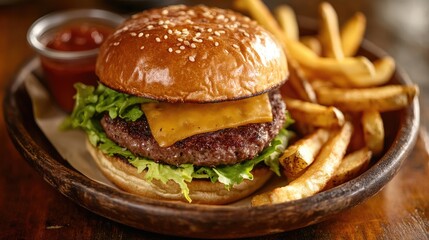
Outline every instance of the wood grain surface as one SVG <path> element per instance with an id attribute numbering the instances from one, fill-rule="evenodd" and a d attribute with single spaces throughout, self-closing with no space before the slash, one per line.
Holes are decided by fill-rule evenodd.
<path id="1" fill-rule="evenodd" d="M 429 20 L 428 16 L 429 2 L 425 0 L 398 1 L 384 0 L 348 1 L 336 0 L 331 2 L 337 10 L 342 22 L 356 11 L 363 11 L 368 17 L 367 38 L 383 48 L 396 59 L 398 65 L 403 67 L 420 87 L 422 120 L 417 144 L 399 172 L 383 190 L 373 197 L 356 207 L 324 222 L 304 228 L 288 232 L 253 239 L 429 239 L 429 138 L 426 131 L 429 126 L 429 67 Z M 47 183 L 43 179 L 23 158 L 13 145 L 8 136 L 3 115 L 0 122 L 0 239 L 177 239 L 177 238 L 141 231 L 103 218 L 83 208 L 65 197 Z M 35 54 L 26 43 L 26 32 L 31 23 L 44 14 L 57 10 L 80 7 L 96 7 L 126 13 L 137 11 L 143 8 L 141 5 L 125 6 L 123 1 L 64 1 L 38 0 L 40 1 L 23 1 L 13 4 L 0 6 L 0 80 L 1 88 L 0 97 L 4 99 L 4 92 L 14 75 L 26 61 Z M 268 1 L 271 7 L 284 3 L 291 4 L 299 15 L 315 17 L 317 13 L 317 5 L 319 0 Z M 227 6 L 230 1 L 215 1 L 222 6 Z M 190 1 L 186 3 L 207 2 L 213 5 L 213 1 Z"/>

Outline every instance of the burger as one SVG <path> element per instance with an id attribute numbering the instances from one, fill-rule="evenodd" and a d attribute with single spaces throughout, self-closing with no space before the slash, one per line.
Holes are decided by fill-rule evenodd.
<path id="1" fill-rule="evenodd" d="M 290 134 L 285 128 L 288 121 L 285 106 L 278 89 L 286 81 L 288 74 L 286 58 L 279 42 L 268 32 L 249 18 L 230 10 L 200 6 L 191 7 L 180 5 L 149 10 L 133 15 L 115 30 L 100 47 L 96 68 L 99 83 L 97 87 L 75 84 L 77 91 L 74 110 L 66 124 L 71 127 L 84 129 L 88 137 L 87 147 L 104 175 L 120 188 L 126 191 L 150 198 L 208 204 L 225 204 L 244 198 L 260 188 L 275 173 L 279 174 L 278 157 L 286 147 Z"/>

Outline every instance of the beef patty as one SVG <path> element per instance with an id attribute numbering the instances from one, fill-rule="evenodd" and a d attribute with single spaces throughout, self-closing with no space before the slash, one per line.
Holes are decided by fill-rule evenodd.
<path id="1" fill-rule="evenodd" d="M 267 147 L 285 123 L 285 106 L 280 94 L 277 90 L 268 94 L 272 108 L 273 122 L 264 123 L 250 124 L 233 128 L 223 129 L 218 131 L 200 134 L 192 136 L 177 142 L 169 147 L 160 147 L 152 135 L 146 117 L 144 116 L 134 122 L 127 122 L 119 118 L 111 119 L 107 114 L 102 118 L 101 123 L 108 137 L 122 147 L 126 148 L 138 156 L 146 157 L 155 161 L 175 165 L 190 163 L 196 166 L 207 166 L 211 167 L 219 165 L 226 165 L 233 164 L 256 157 L 265 147 Z"/>

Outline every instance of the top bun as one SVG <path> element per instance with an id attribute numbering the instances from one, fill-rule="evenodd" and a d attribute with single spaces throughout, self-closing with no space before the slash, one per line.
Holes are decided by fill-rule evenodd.
<path id="1" fill-rule="evenodd" d="M 189 7 L 180 5 L 145 11 L 134 15 L 126 21 L 102 44 L 96 66 L 96 71 L 101 83 L 115 90 L 133 95 L 169 102 L 193 102 L 202 103 L 241 99 L 266 92 L 283 84 L 288 75 L 287 64 L 285 55 L 280 44 L 270 33 L 248 18 L 233 11 L 203 6 Z"/>

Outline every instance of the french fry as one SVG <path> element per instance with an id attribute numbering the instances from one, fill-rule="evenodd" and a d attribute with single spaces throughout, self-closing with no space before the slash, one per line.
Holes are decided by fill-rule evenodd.
<path id="1" fill-rule="evenodd" d="M 339 167 L 344 156 L 352 134 L 353 128 L 351 124 L 347 122 L 343 126 L 342 128 L 332 135 L 332 136 L 324 146 L 314 162 L 310 166 L 303 174 L 285 186 L 274 189 L 274 190 L 257 195 L 252 200 L 252 206 L 256 206 L 280 203 L 299 199 L 311 196 L 317 193 L 323 189 Z"/>
<path id="2" fill-rule="evenodd" d="M 391 78 L 395 70 L 395 62 L 393 58 L 389 57 L 385 57 L 374 61 L 374 65 L 376 73 L 375 76 L 372 80 L 372 83 L 368 80 L 361 80 L 361 82 L 366 82 L 367 84 L 366 85 L 362 84 L 357 87 L 364 87 L 380 85 L 387 83 Z"/>
<path id="3" fill-rule="evenodd" d="M 314 90 L 310 83 L 308 82 L 306 77 L 303 71 L 300 67 L 299 64 L 292 60 L 288 60 L 289 72 L 289 79 L 286 83 L 290 84 L 295 91 L 299 98 L 306 101 L 315 103 L 316 101 L 317 103 L 316 95 Z"/>
<path id="4" fill-rule="evenodd" d="M 285 34 L 285 35 L 288 39 L 297 40 L 299 39 L 299 34 L 298 25 L 296 19 L 295 13 L 291 7 L 287 5 L 282 5 L 278 7 L 277 7 L 275 11 L 275 14 L 281 28 Z"/>
<path id="5" fill-rule="evenodd" d="M 337 86 L 335 84 L 329 81 L 324 80 L 320 79 L 315 78 L 317 79 L 312 79 L 310 83 L 312 86 L 314 90 L 321 88 L 327 87 L 331 87 L 330 88 Z"/>
<path id="6" fill-rule="evenodd" d="M 366 19 L 365 15 L 358 11 L 354 16 L 349 19 L 344 25 L 341 30 L 340 37 L 341 35 L 341 43 L 343 52 L 345 57 L 354 56 L 361 45 L 362 40 L 364 36 L 366 25 Z"/>
<path id="7" fill-rule="evenodd" d="M 331 88 L 326 87 L 315 89 L 320 104 L 330 106 L 335 106 L 341 110 L 350 111 L 364 111 L 370 109 L 381 112 L 397 110 L 408 106 L 419 92 L 417 85 L 389 85 L 381 87 L 360 89 L 353 89 Z"/>
<path id="8" fill-rule="evenodd" d="M 345 156 L 335 174 L 328 182 L 324 189 L 326 190 L 344 183 L 356 177 L 365 171 L 368 167 L 372 156 L 372 152 L 366 147 L 351 153 Z"/>
<path id="9" fill-rule="evenodd" d="M 384 57 L 374 61 L 375 72 L 375 76 L 372 78 L 361 78 L 358 82 L 354 82 L 354 87 L 372 87 L 385 84 L 389 81 L 395 71 L 395 61 L 390 57 Z"/>
<path id="10" fill-rule="evenodd" d="M 275 36 L 281 43 L 286 49 L 285 42 L 286 38 L 287 40 L 285 33 L 281 29 L 278 23 L 266 5 L 260 0 L 236 0 L 232 3 L 236 9 L 246 12 L 251 15 L 251 17 Z"/>
<path id="11" fill-rule="evenodd" d="M 285 97 L 287 98 L 283 98 L 286 104 L 288 110 L 292 116 L 292 118 L 299 122 L 309 125 L 320 127 L 336 127 L 344 125 L 345 119 L 343 113 L 335 107 L 329 106 L 329 107 L 313 103 L 298 100 Z"/>
<path id="12" fill-rule="evenodd" d="M 338 86 L 343 87 L 360 87 L 358 88 L 367 87 L 373 87 L 385 84 L 390 80 L 395 70 L 395 64 L 394 60 L 390 57 L 384 57 L 373 62 L 375 70 L 375 75 L 372 77 L 364 76 L 360 78 L 356 77 L 357 78 L 344 79 L 346 78 L 339 79 L 335 76 L 328 79 Z"/>
<path id="13" fill-rule="evenodd" d="M 322 45 L 323 52 L 325 57 L 333 58 L 341 61 L 344 57 L 343 49 L 342 49 L 337 15 L 332 5 L 326 2 L 320 4 L 319 12 L 321 21 L 320 25 L 319 36 L 320 41 Z"/>
<path id="14" fill-rule="evenodd" d="M 233 3 L 240 9 L 249 13 L 255 20 L 269 31 L 282 43 L 288 57 L 288 61 L 295 61 L 302 66 L 308 69 L 315 74 L 323 74 L 328 76 L 332 75 L 339 75 L 348 78 L 372 78 L 375 74 L 375 70 L 373 65 L 366 57 L 344 58 L 341 62 L 331 58 L 322 58 L 313 52 L 300 42 L 295 40 L 288 39 L 265 4 L 260 0 L 237 0 Z"/>
<path id="15" fill-rule="evenodd" d="M 279 159 L 280 164 L 284 167 L 284 174 L 290 179 L 296 178 L 301 175 L 306 168 L 311 164 L 312 164 L 317 155 L 322 147 L 327 141 L 329 139 L 330 133 L 328 129 L 319 128 L 315 132 L 308 136 L 299 140 L 292 145 L 287 148 L 283 154 Z"/>
<path id="16" fill-rule="evenodd" d="M 366 145 L 376 156 L 382 153 L 384 146 L 384 128 L 383 121 L 379 112 L 374 110 L 367 110 L 363 112 L 361 120 L 362 120 L 362 126 Z"/>
<path id="17" fill-rule="evenodd" d="M 375 75 L 375 69 L 373 64 L 365 57 L 349 57 L 345 58 L 341 61 L 331 58 L 324 58 L 320 57 L 315 53 L 300 42 L 298 41 L 287 40 L 287 47 L 290 57 L 294 59 L 303 67 L 315 76 L 317 77 L 320 76 L 324 77 L 341 76 L 345 77 L 346 79 L 350 79 L 373 78 Z"/>
<path id="18" fill-rule="evenodd" d="M 353 152 L 363 148 L 366 146 L 363 133 L 361 117 L 362 116 L 362 112 L 346 112 L 345 115 L 346 121 L 350 121 L 352 123 L 354 131 L 349 145 L 347 151 L 349 152 Z"/>
<path id="19" fill-rule="evenodd" d="M 323 55 L 322 54 L 322 47 L 320 42 L 317 37 L 311 36 L 304 36 L 300 38 L 300 42 L 310 49 L 316 54 L 319 56 Z"/>

